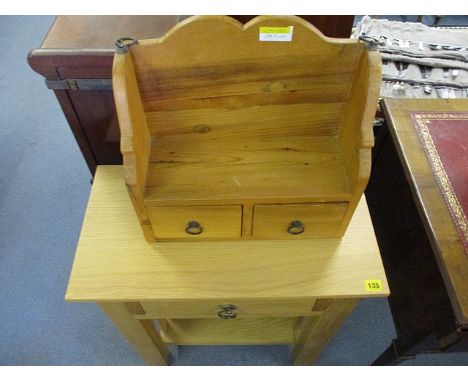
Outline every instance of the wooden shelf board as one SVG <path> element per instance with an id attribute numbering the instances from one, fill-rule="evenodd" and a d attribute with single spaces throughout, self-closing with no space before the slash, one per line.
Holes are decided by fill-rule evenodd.
<path id="1" fill-rule="evenodd" d="M 290 344 L 294 343 L 294 327 L 298 318 L 285 317 L 280 318 L 239 318 L 228 320 L 218 318 L 214 319 L 175 319 L 167 321 L 167 326 L 163 332 L 163 336 L 166 343 L 172 343 L 182 345 L 226 345 L 241 344 L 245 345 L 264 344 Z"/>
<path id="2" fill-rule="evenodd" d="M 199 139 L 188 146 L 182 139 L 165 138 L 153 141 L 152 154 L 148 171 L 145 204 L 151 205 L 186 202 L 192 203 L 217 200 L 223 201 L 268 200 L 273 202 L 287 198 L 289 202 L 309 198 L 319 201 L 350 200 L 350 195 L 345 170 L 336 136 L 320 136 L 314 137 L 298 136 L 289 138 L 281 137 L 238 139 L 232 139 L 228 141 L 216 141 L 209 139 Z"/>

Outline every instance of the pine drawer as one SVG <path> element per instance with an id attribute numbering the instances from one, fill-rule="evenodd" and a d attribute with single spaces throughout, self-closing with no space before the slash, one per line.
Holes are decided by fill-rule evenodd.
<path id="1" fill-rule="evenodd" d="M 132 312 L 138 319 L 167 319 L 171 318 L 178 319 L 219 318 L 246 318 L 279 317 L 308 316 L 318 315 L 326 309 L 331 300 L 325 299 L 302 298 L 296 299 L 254 300 L 211 300 L 186 303 L 186 301 L 154 302 L 142 302 L 132 307 Z"/>
<path id="2" fill-rule="evenodd" d="M 148 213 L 154 234 L 157 239 L 189 239 L 193 240 L 202 239 L 217 239 L 240 238 L 241 234 L 242 216 L 242 207 L 239 205 L 228 205 L 226 206 L 192 206 L 148 207 Z"/>
<path id="3" fill-rule="evenodd" d="M 340 237 L 343 219 L 348 206 L 348 202 L 334 202 L 332 203 L 285 204 L 263 205 L 257 205 L 254 207 L 253 228 L 253 237 L 260 239 L 279 239 L 304 238 L 327 238 Z"/>

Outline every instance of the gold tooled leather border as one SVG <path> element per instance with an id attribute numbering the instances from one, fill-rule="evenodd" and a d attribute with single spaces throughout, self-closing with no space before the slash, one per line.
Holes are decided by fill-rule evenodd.
<path id="1" fill-rule="evenodd" d="M 415 127 L 424 150 L 437 181 L 442 195 L 447 206 L 453 221 L 460 235 L 466 252 L 468 250 L 468 221 L 464 212 L 454 191 L 443 164 L 428 128 L 427 124 L 432 120 L 468 120 L 468 113 L 442 113 L 418 112 L 412 113 L 413 125 Z"/>

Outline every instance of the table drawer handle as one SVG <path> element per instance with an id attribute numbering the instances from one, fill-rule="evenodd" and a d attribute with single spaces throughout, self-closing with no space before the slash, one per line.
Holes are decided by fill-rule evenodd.
<path id="1" fill-rule="evenodd" d="M 198 221 L 189 221 L 186 226 L 185 231 L 187 234 L 194 235 L 198 235 L 202 233 L 203 232 L 203 228 Z"/>
<path id="2" fill-rule="evenodd" d="M 305 229 L 304 225 L 302 222 L 298 220 L 293 220 L 295 221 L 291 221 L 287 231 L 288 231 L 289 234 L 293 235 L 297 235 L 303 233 Z"/>
<path id="3" fill-rule="evenodd" d="M 231 304 L 225 304 L 227 305 L 222 305 L 220 306 L 221 310 L 218 313 L 218 317 L 225 319 L 233 319 L 237 317 L 237 313 L 235 312 L 236 306 L 235 306 Z"/>

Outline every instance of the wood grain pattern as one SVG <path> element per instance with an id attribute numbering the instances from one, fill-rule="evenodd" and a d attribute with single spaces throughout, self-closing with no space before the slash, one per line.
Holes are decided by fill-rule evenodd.
<path id="1" fill-rule="evenodd" d="M 149 222 L 148 215 L 143 203 L 151 144 L 151 138 L 147 127 L 141 99 L 137 85 L 131 57 L 128 55 L 116 55 L 113 67 L 113 87 L 117 113 L 119 121 L 121 139 L 120 144 L 125 172 L 125 179 L 132 202 L 139 218 L 145 237 L 148 242 L 154 242 L 154 237 Z"/>
<path id="2" fill-rule="evenodd" d="M 141 357 L 150 365 L 167 365 L 168 359 L 168 352 L 166 346 L 154 327 L 149 320 L 137 320 L 133 317 L 125 304 L 121 302 L 116 302 L 112 303 L 103 303 L 99 304 L 101 308 L 125 337 L 134 347 Z"/>
<path id="3" fill-rule="evenodd" d="M 165 243 L 148 244 L 144 239 L 133 207 L 124 185 L 121 166 L 98 166 L 66 294 L 67 301 L 187 301 L 222 300 L 226 302 L 237 299 L 258 300 L 269 297 L 281 299 L 301 298 L 362 297 L 370 298 L 387 296 L 389 292 L 384 271 L 365 200 L 361 201 L 345 235 L 339 239 L 307 239 L 299 241 L 281 241 L 271 240 L 215 242 Z M 366 291 L 364 283 L 365 279 L 381 279 L 383 284 L 382 291 L 370 293 Z"/>
<path id="4" fill-rule="evenodd" d="M 331 299 L 317 299 L 312 309 L 312 311 L 325 311 L 329 307 L 333 300 Z"/>
<path id="5" fill-rule="evenodd" d="M 143 16 L 92 15 L 78 16 L 62 15 L 57 17 L 40 48 L 47 49 L 113 49 L 115 40 L 125 35 L 133 36 L 139 39 L 149 39 L 164 35 L 169 29 L 188 16 L 173 15 Z M 311 16 L 300 16 L 313 24 L 326 35 L 330 37 L 350 37 L 354 16 L 350 15 L 336 16 L 325 16 L 313 15 Z M 245 23 L 256 16 L 232 16 Z"/>
<path id="6" fill-rule="evenodd" d="M 458 234 L 439 190 L 437 183 L 412 124 L 410 112 L 426 111 L 440 112 L 463 111 L 468 110 L 468 101 L 455 99 L 445 100 L 408 100 L 404 103 L 395 99 L 386 99 L 384 105 L 386 112 L 390 119 L 389 130 L 392 135 L 414 197 L 437 260 L 458 321 L 461 325 L 468 326 L 468 260 Z"/>
<path id="7" fill-rule="evenodd" d="M 340 229 L 343 217 L 348 207 L 348 203 L 343 202 L 341 203 L 321 203 L 273 205 L 256 205 L 254 209 L 253 235 L 259 238 L 268 239 L 315 238 L 326 238 L 341 237 Z M 297 235 L 292 235 L 287 232 L 291 221 L 302 221 L 305 231 Z"/>
<path id="8" fill-rule="evenodd" d="M 290 344 L 294 343 L 294 339 L 293 330 L 296 318 L 274 318 L 240 319 L 225 320 L 219 319 L 178 319 L 168 320 L 168 326 L 163 335 L 166 343 L 174 343 L 180 345 L 230 345 L 241 344 L 245 345 L 264 344 Z"/>
<path id="9" fill-rule="evenodd" d="M 179 238 L 188 238 L 198 240 L 202 240 L 208 238 L 237 238 L 241 236 L 242 214 L 241 206 L 194 206 L 172 207 L 152 207 L 147 209 L 149 217 L 156 239 Z M 200 224 L 202 228 L 202 232 L 197 235 L 189 235 L 185 230 L 189 222 L 194 221 Z"/>
<path id="10" fill-rule="evenodd" d="M 252 235 L 253 219 L 253 205 L 247 202 L 245 202 L 242 207 L 242 236 L 246 238 L 248 238 Z"/>
<path id="11" fill-rule="evenodd" d="M 356 40 L 327 38 L 303 19 L 291 16 L 259 16 L 244 25 L 232 18 L 224 16 L 194 16 L 181 22 L 161 38 L 141 41 L 126 53 L 130 57 L 147 125 L 152 140 L 144 196 L 137 203 L 144 206 L 245 204 L 245 228 L 240 238 L 258 238 L 249 230 L 251 206 L 256 204 L 331 201 L 350 201 L 351 206 L 342 221 L 338 236 L 343 234 L 362 194 L 370 171 L 371 121 L 369 116 L 375 112 L 380 81 L 380 65 L 378 53 L 370 53 Z M 294 27 L 293 41 L 285 43 L 259 41 L 259 26 Z M 126 65 L 124 60 L 118 59 L 114 65 Z"/>
<path id="12" fill-rule="evenodd" d="M 126 306 L 128 311 L 133 315 L 135 316 L 140 315 L 145 315 L 146 312 L 145 311 L 142 305 L 138 302 L 129 302 L 125 303 Z"/>
<path id="13" fill-rule="evenodd" d="M 100 166 L 97 171 L 66 295 L 68 301 L 97 301 L 117 326 L 149 364 L 165 364 L 167 352 L 164 343 L 195 345 L 206 344 L 292 344 L 296 341 L 301 358 L 297 357 L 296 362 L 310 362 L 310 352 L 316 356 L 345 316 L 335 309 L 332 300 L 339 298 L 355 301 L 356 297 L 383 297 L 389 293 L 364 198 L 350 225 L 350 233 L 339 239 L 290 241 L 278 241 L 171 243 L 149 244 L 143 240 L 136 215 L 124 185 L 121 166 Z M 238 317 L 232 320 L 221 320 L 217 315 L 223 304 L 235 304 Z M 383 290 L 373 293 L 365 291 L 364 279 L 382 279 Z M 152 319 L 158 319 L 161 334 L 155 327 Z M 318 317 L 328 314 L 331 324 Z"/>
<path id="14" fill-rule="evenodd" d="M 146 206 L 173 204 L 233 204 L 250 201 L 289 202 L 300 201 L 349 200 L 349 190 L 345 175 L 345 171 L 340 156 L 336 137 L 301 137 L 285 139 L 280 137 L 276 138 L 262 137 L 257 138 L 248 140 L 231 138 L 223 140 L 205 138 L 195 139 L 186 139 L 156 140 L 153 144 L 153 153 L 150 160 L 147 182 L 146 196 L 144 202 Z M 191 146 L 188 142 L 196 143 Z"/>
<path id="15" fill-rule="evenodd" d="M 260 300 L 239 299 L 199 301 L 193 302 L 188 300 L 180 302 L 142 302 L 144 313 L 135 314 L 135 318 L 142 319 L 181 318 L 218 318 L 218 313 L 221 309 L 221 306 L 228 303 L 235 306 L 235 311 L 238 318 L 308 316 L 321 314 L 325 309 L 312 309 L 315 305 L 316 299 L 312 298 L 290 298 L 286 299 L 276 298 L 267 298 Z"/>
<path id="16" fill-rule="evenodd" d="M 152 38 L 163 35 L 172 27 L 177 24 L 179 20 L 179 16 L 171 15 L 147 16 L 87 15 L 88 16 L 68 15 L 62 15 L 57 17 L 41 46 L 42 49 L 65 49 L 82 50 L 101 49 L 112 50 L 117 39 L 123 36 L 132 36 L 139 39 Z"/>
<path id="17" fill-rule="evenodd" d="M 322 73 L 313 72 L 316 59 L 301 60 L 301 58 L 291 58 L 287 60 L 278 59 L 263 60 L 236 67 L 237 63 L 223 63 L 213 66 L 193 69 L 193 68 L 158 70 L 157 75 L 157 83 L 151 82 L 141 90 L 146 112 L 187 110 L 202 110 L 212 107 L 234 109 L 256 105 L 265 106 L 276 104 L 281 105 L 311 103 L 338 103 L 346 101 L 353 75 L 352 68 L 343 73 L 342 67 L 327 61 L 321 64 L 324 68 L 328 65 L 337 72 L 326 76 Z M 156 74 L 145 73 L 147 77 L 154 78 Z"/>
<path id="18" fill-rule="evenodd" d="M 326 312 L 321 315 L 319 319 L 315 317 L 307 318 L 303 324 L 298 338 L 296 338 L 293 356 L 293 364 L 297 366 L 302 365 L 311 365 L 318 356 L 322 350 L 335 334 L 346 318 L 352 311 L 358 302 L 358 299 L 334 299 L 331 303 Z"/>
<path id="19" fill-rule="evenodd" d="M 157 61 L 159 68 L 197 67 L 199 65 L 207 65 L 225 62 L 249 62 L 256 59 L 263 60 L 295 56 L 304 57 L 310 54 L 315 54 L 319 63 L 332 63 L 333 59 L 339 58 L 354 67 L 363 47 L 360 43 L 357 50 L 356 40 L 344 39 L 331 39 L 324 36 L 318 30 L 305 20 L 294 16 L 259 16 L 244 25 L 233 18 L 222 16 L 195 16 L 181 22 L 160 39 L 146 40 L 132 50 L 138 55 L 138 59 L 135 63 L 139 72 L 154 70 L 153 63 Z M 292 43 L 280 47 L 276 44 L 263 44 L 258 37 L 258 26 L 294 26 L 294 38 Z M 171 52 L 160 53 L 164 50 L 164 45 L 158 43 L 166 43 L 171 45 Z M 194 44 L 186 44 L 187 40 Z M 206 52 L 212 53 L 207 57 Z"/>
<path id="20" fill-rule="evenodd" d="M 376 109 L 380 94 L 380 88 L 381 76 L 381 59 L 379 53 L 374 51 L 370 51 L 361 56 L 361 61 L 354 80 L 349 101 L 347 105 L 339 134 L 340 145 L 350 189 L 352 194 L 348 209 L 343 221 L 342 232 L 344 232 L 367 185 L 371 170 L 371 149 L 374 144 L 374 140 L 372 128 Z"/>
<path id="21" fill-rule="evenodd" d="M 115 40 L 126 34 L 141 40 L 162 36 L 179 21 L 188 16 L 90 16 L 58 16 L 46 36 L 39 49 L 35 49 L 28 55 L 28 62 L 33 69 L 50 80 L 85 78 L 111 78 Z M 107 99 L 112 98 L 111 92 L 101 91 L 95 96 L 89 91 L 75 91 L 56 90 L 55 92 L 90 170 L 93 176 L 97 165 L 122 164 L 122 159 L 119 148 L 120 135 L 117 142 L 104 140 L 107 136 L 102 134 L 102 128 L 113 133 L 118 131 L 118 123 L 114 122 L 107 126 L 103 122 L 116 120 L 115 107 L 109 108 Z M 354 15 L 335 16 L 314 16 L 300 16 L 310 22 L 328 37 L 350 37 Z M 244 24 L 256 16 L 233 16 Z M 284 98 L 281 93 L 271 93 L 272 100 Z M 73 104 L 67 94 L 80 92 L 80 97 L 74 97 Z M 297 100 L 306 100 L 306 96 L 298 94 Z M 87 120 L 86 125 L 80 125 L 83 117 Z M 163 107 L 170 108 L 172 100 Z M 334 94 L 336 100 L 341 94 Z"/>
<path id="22" fill-rule="evenodd" d="M 146 119 L 134 73 L 132 60 L 129 55 L 116 55 L 114 62 L 113 73 L 114 95 L 120 127 L 121 137 L 121 151 L 123 156 L 126 182 L 132 188 L 135 195 L 140 199 L 144 192 L 150 149 L 150 135 L 146 123 Z"/>
<path id="23" fill-rule="evenodd" d="M 345 104 L 340 102 L 326 103 L 315 103 L 310 102 L 306 103 L 281 105 L 280 104 L 268 105 L 257 104 L 236 108 L 226 108 L 213 106 L 209 108 L 176 110 L 177 111 L 146 112 L 148 127 L 158 140 L 168 137 L 190 139 L 255 139 L 264 136 L 268 138 L 279 137 L 284 138 L 301 136 L 312 137 L 325 135 L 334 136 L 338 134 L 338 128 L 337 123 L 345 108 Z"/>

